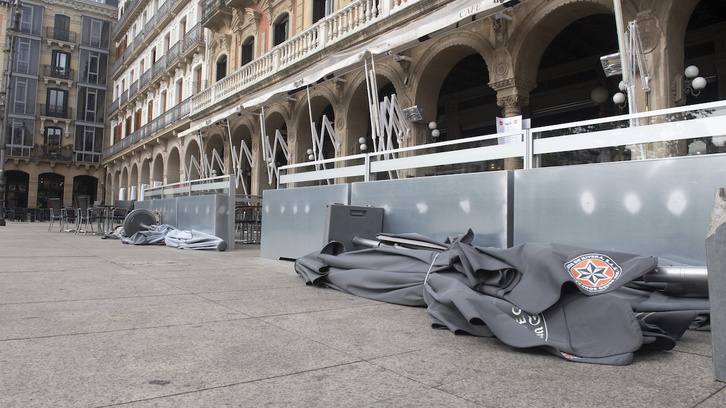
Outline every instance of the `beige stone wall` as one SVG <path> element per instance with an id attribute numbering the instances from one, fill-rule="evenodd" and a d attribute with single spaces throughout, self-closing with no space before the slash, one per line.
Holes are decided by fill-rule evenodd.
<path id="1" fill-rule="evenodd" d="M 423 111 L 423 120 L 411 125 L 411 136 L 402 141 L 401 146 L 414 146 L 432 142 L 426 123 L 437 119 L 439 89 L 454 65 L 470 54 L 479 54 L 488 68 L 487 83 L 496 94 L 496 104 L 481 113 L 487 117 L 519 115 L 529 107 L 532 90 L 537 88 L 539 63 L 549 43 L 570 24 L 581 18 L 598 14 L 613 15 L 612 0 L 531 0 L 507 14 L 512 18 L 486 18 L 445 33 L 438 33 L 433 38 L 400 52 L 405 58 L 398 61 L 391 55 L 378 57 L 375 62 L 379 90 L 386 86 L 393 86 L 403 108 L 417 105 Z M 265 102 L 265 125 L 267 135 L 272 138 L 276 129 L 284 129 L 291 152 L 290 164 L 307 162 L 307 149 L 312 148 L 310 120 L 316 121 L 329 104 L 333 109 L 335 130 L 340 142 L 339 157 L 360 153 L 358 139 L 365 136 L 369 118 L 365 73 L 362 67 L 339 75 L 339 81 L 328 80 L 286 97 L 276 96 Z M 678 75 L 683 69 L 683 40 L 688 19 L 698 0 L 687 0 L 675 2 L 623 0 L 624 22 L 637 19 L 640 23 L 646 58 L 651 69 L 650 92 L 636 95 L 639 109 L 658 109 L 676 106 L 680 103 Z M 240 13 L 235 26 L 222 29 L 220 33 L 231 33 L 236 36 L 234 47 L 251 33 L 269 50 L 271 39 L 270 25 L 282 11 L 291 13 L 291 36 L 305 29 L 311 22 L 312 10 L 311 1 L 284 1 L 259 2 L 259 15 Z M 251 148 L 255 161 L 250 186 L 252 194 L 261 194 L 263 190 L 276 187 L 268 182 L 266 165 L 262 157 L 260 111 L 241 111 L 241 118 L 231 118 L 232 143 L 236 145 L 243 138 Z M 452 104 L 444 110 L 451 138 L 458 137 L 457 121 L 460 114 Z M 644 146 L 648 157 L 659 157 L 670 153 L 664 146 Z M 164 151 L 154 147 L 153 159 L 166 161 L 172 145 L 176 147 L 177 141 L 171 141 Z M 217 112 L 245 101 L 246 95 L 242 94 L 222 106 L 214 107 Z M 220 133 L 224 144 L 225 162 L 230 166 L 230 146 L 226 133 Z M 508 170 L 521 167 L 521 160 L 507 160 L 504 165 Z M 286 78 L 272 78 L 266 84 L 270 87 L 278 86 Z M 128 167 L 129 163 L 118 162 L 109 167 L 116 171 Z M 427 169 L 403 173 L 403 177 L 425 174 Z M 564 94 L 554 96 L 566 102 L 570 95 Z M 572 89 L 572 95 L 583 93 L 582 89 Z M 349 2 L 337 2 L 336 10 Z M 200 136 L 192 134 L 185 137 L 194 140 Z M 183 152 L 184 146 L 179 145 L 178 151 Z"/>

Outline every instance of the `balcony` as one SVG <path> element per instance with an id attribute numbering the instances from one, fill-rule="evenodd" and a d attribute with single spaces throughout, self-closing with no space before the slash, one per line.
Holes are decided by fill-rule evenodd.
<path id="1" fill-rule="evenodd" d="M 112 32 L 112 37 L 115 38 L 118 33 L 126 31 L 131 23 L 135 17 L 137 17 L 141 10 L 141 7 L 135 7 L 142 1 L 138 0 L 133 0 L 129 1 L 126 1 L 124 5 L 124 12 L 118 20 Z"/>
<path id="2" fill-rule="evenodd" d="M 59 161 L 64 162 L 71 162 L 73 158 L 73 152 L 70 146 L 63 147 L 59 145 L 36 145 L 33 149 L 30 157 L 37 162 L 42 161 L 48 161 L 55 162 Z"/>
<path id="3" fill-rule="evenodd" d="M 117 97 L 109 106 L 109 115 L 113 114 L 119 107 L 119 100 Z"/>
<path id="4" fill-rule="evenodd" d="M 266 53 L 194 96 L 192 110 L 196 113 L 223 102 L 224 100 L 249 90 L 273 75 L 294 75 L 296 67 L 304 66 L 304 61 L 314 56 L 318 61 L 321 53 L 325 56 L 330 55 L 356 42 L 382 35 L 392 29 L 391 24 L 401 24 L 401 21 L 412 21 L 424 14 L 425 6 L 419 5 L 424 0 L 380 0 L 376 2 L 368 0 L 353 0 L 350 4 L 332 14 L 328 15 L 306 30 L 276 46 Z M 204 27 L 210 27 L 209 21 L 222 13 L 217 9 L 228 8 L 218 0 L 207 0 L 204 7 L 202 23 Z M 287 68 L 288 72 L 281 74 Z M 388 18 L 395 15 L 395 19 Z"/>
<path id="5" fill-rule="evenodd" d="M 158 136 L 166 129 L 170 129 L 179 123 L 182 119 L 189 118 L 191 109 L 191 98 L 187 98 L 161 115 L 144 125 L 116 143 L 115 143 L 103 151 L 103 158 L 107 159 L 139 143 Z"/>
<path id="6" fill-rule="evenodd" d="M 40 104 L 40 115 L 51 118 L 69 119 L 69 120 L 73 118 L 72 112 L 72 108 L 66 106 L 52 105 Z"/>
<path id="7" fill-rule="evenodd" d="M 119 103 L 108 113 L 112 113 L 119 108 L 122 108 L 125 103 L 133 101 L 136 94 L 144 91 L 145 87 L 154 83 L 167 71 L 176 67 L 178 62 L 182 61 L 186 58 L 190 58 L 194 51 L 202 51 L 205 45 L 203 33 L 201 24 L 197 24 L 189 30 L 181 40 L 176 43 L 161 57 L 153 64 L 151 68 L 145 71 L 138 80 L 132 83 L 127 91 L 122 94 Z"/>
<path id="8" fill-rule="evenodd" d="M 46 85 L 51 81 L 54 81 L 58 86 L 62 83 L 66 83 L 69 87 L 72 86 L 75 76 L 75 70 L 68 68 L 64 67 L 60 67 L 49 65 L 43 65 L 42 68 L 43 75 L 43 79 Z"/>
<path id="9" fill-rule="evenodd" d="M 66 30 L 57 29 L 53 27 L 45 27 L 45 39 L 49 47 L 56 44 L 62 47 L 67 45 L 72 51 L 78 43 L 77 38 L 77 33 L 72 31 Z"/>
<path id="10" fill-rule="evenodd" d="M 211 29 L 212 31 L 216 31 L 223 25 L 225 20 L 231 18 L 232 10 L 225 4 L 225 0 L 206 0 L 203 7 L 202 14 L 202 26 Z"/>

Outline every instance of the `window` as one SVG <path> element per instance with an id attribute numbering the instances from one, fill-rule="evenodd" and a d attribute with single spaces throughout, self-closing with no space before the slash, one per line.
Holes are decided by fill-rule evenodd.
<path id="1" fill-rule="evenodd" d="M 177 104 L 181 103 L 183 99 L 183 80 L 180 80 L 176 82 L 176 94 Z"/>
<path id="2" fill-rule="evenodd" d="M 110 22 L 84 16 L 82 20 L 81 35 L 81 44 L 99 48 L 108 49 L 109 47 L 109 42 Z"/>
<path id="3" fill-rule="evenodd" d="M 85 110 L 85 121 L 95 121 L 96 115 L 96 100 L 97 94 L 95 89 L 88 89 L 86 93 Z"/>
<path id="4" fill-rule="evenodd" d="M 26 113 L 27 104 L 28 90 L 28 79 L 24 78 L 17 78 L 15 85 L 13 113 Z"/>
<path id="5" fill-rule="evenodd" d="M 286 14 L 278 20 L 274 27 L 274 46 L 276 46 L 287 40 L 288 36 L 288 22 L 289 18 L 287 14 Z"/>
<path id="6" fill-rule="evenodd" d="M 20 22 L 20 28 L 21 32 L 26 33 L 33 33 L 33 20 L 34 8 L 31 4 L 29 8 L 28 5 L 23 5 L 22 15 Z"/>
<path id="7" fill-rule="evenodd" d="M 67 114 L 68 91 L 64 90 L 51 88 L 47 90 L 47 97 L 46 104 L 47 102 L 46 115 L 48 116 L 66 118 Z"/>
<path id="8" fill-rule="evenodd" d="M 226 76 L 227 59 L 227 55 L 222 55 L 218 60 L 216 66 L 216 80 L 218 81 L 222 79 Z"/>
<path id="9" fill-rule="evenodd" d="M 250 37 L 242 44 L 241 51 L 241 61 L 240 66 L 244 66 L 250 62 L 254 59 L 254 37 Z"/>
<path id="10" fill-rule="evenodd" d="M 313 5 L 313 24 L 333 12 L 333 0 L 314 0 Z"/>
<path id="11" fill-rule="evenodd" d="M 90 45 L 92 46 L 101 47 L 101 32 L 102 26 L 101 21 L 95 19 L 91 21 L 90 32 Z"/>
<path id="12" fill-rule="evenodd" d="M 100 123 L 104 122 L 105 110 L 104 106 L 105 98 L 105 91 L 103 90 L 83 87 L 79 87 L 77 97 L 77 120 L 83 121 Z"/>
<path id="13" fill-rule="evenodd" d="M 199 67 L 194 70 L 194 79 L 195 83 L 192 84 L 193 90 L 195 95 L 201 92 L 203 88 L 202 75 L 202 69 L 203 68 Z"/>
<path id="14" fill-rule="evenodd" d="M 103 146 L 103 127 L 77 125 L 74 146 L 76 161 L 82 162 L 99 163 L 101 158 L 101 153 Z"/>
<path id="15" fill-rule="evenodd" d="M 30 73 L 31 45 L 31 40 L 24 38 L 18 38 L 17 51 L 17 61 L 16 68 L 15 72 L 22 73 Z"/>
<path id="16" fill-rule="evenodd" d="M 58 40 L 65 41 L 69 41 L 70 23 L 70 17 L 64 15 L 56 14 L 54 20 L 54 38 Z"/>
<path id="17" fill-rule="evenodd" d="M 60 127 L 45 127 L 45 144 L 51 146 L 58 146 L 61 144 L 62 130 Z"/>
<path id="18" fill-rule="evenodd" d="M 70 76 L 70 61 L 71 57 L 70 53 L 56 50 L 52 50 L 51 72 L 51 76 L 56 77 L 64 78 L 68 79 Z"/>
<path id="19" fill-rule="evenodd" d="M 106 85 L 106 76 L 108 55 L 99 52 L 86 50 L 81 50 L 79 61 L 80 73 L 78 81 L 93 84 L 102 85 Z"/>
<path id="20" fill-rule="evenodd" d="M 160 109 L 159 114 L 160 116 L 164 113 L 166 112 L 167 108 L 166 109 L 167 103 L 166 98 L 167 100 L 167 95 L 166 91 L 163 91 L 160 95 Z"/>
<path id="21" fill-rule="evenodd" d="M 32 122 L 27 123 L 19 119 L 12 119 L 10 123 L 11 130 L 10 139 L 8 145 L 11 156 L 30 157 L 30 150 L 33 145 L 33 126 Z"/>

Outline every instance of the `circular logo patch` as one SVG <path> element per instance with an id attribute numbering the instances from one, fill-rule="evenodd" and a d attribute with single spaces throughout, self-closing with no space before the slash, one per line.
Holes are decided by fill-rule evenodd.
<path id="1" fill-rule="evenodd" d="M 576 284 L 582 289 L 592 293 L 605 291 L 621 274 L 622 268 L 609 257 L 602 254 L 585 254 L 573 259 L 564 265 Z"/>

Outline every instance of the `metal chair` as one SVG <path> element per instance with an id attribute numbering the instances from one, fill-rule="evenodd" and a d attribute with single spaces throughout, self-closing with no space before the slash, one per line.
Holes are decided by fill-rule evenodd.
<path id="1" fill-rule="evenodd" d="M 48 201 L 51 207 L 50 219 L 50 223 L 48 231 L 52 231 L 53 225 L 55 220 L 59 220 L 59 232 L 63 231 L 62 230 L 63 224 L 63 217 L 60 198 L 50 198 Z"/>
<path id="2" fill-rule="evenodd" d="M 91 219 L 92 215 L 89 208 L 90 196 L 85 195 L 77 197 L 77 202 L 78 208 L 77 213 L 76 228 L 75 233 L 78 234 L 81 230 L 81 226 L 84 225 L 83 230 L 84 235 L 85 235 L 89 226 L 90 226 L 92 232 L 94 232 L 92 223 Z"/>

